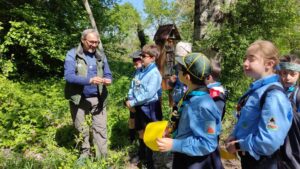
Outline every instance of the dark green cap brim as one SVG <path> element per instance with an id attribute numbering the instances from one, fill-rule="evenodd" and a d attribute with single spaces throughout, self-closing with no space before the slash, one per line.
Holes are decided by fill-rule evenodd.
<path id="1" fill-rule="evenodd" d="M 187 68 L 187 67 L 184 61 L 184 57 L 182 57 L 178 56 L 180 57 L 175 57 L 175 59 L 177 62 L 178 63 L 186 68 Z"/>

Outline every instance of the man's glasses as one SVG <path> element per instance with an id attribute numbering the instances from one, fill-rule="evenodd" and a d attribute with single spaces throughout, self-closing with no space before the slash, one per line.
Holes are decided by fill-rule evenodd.
<path id="1" fill-rule="evenodd" d="M 94 44 L 98 45 L 99 43 L 99 41 L 95 41 L 85 40 L 90 44 Z"/>

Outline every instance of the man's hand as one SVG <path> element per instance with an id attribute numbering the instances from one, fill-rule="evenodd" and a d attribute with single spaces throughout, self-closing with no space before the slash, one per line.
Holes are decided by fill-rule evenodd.
<path id="1" fill-rule="evenodd" d="M 173 145 L 173 139 L 169 138 L 157 138 L 156 141 L 157 144 L 160 152 L 166 152 L 171 150 Z"/>
<path id="2" fill-rule="evenodd" d="M 90 79 L 90 84 L 94 85 L 98 85 L 102 83 L 104 85 L 110 85 L 111 83 L 111 79 L 103 78 L 96 76 Z"/>
<path id="3" fill-rule="evenodd" d="M 97 84 L 103 83 L 103 78 L 101 78 L 97 76 L 96 76 L 92 78 L 90 78 L 90 84 L 95 85 L 99 85 Z"/>
<path id="4" fill-rule="evenodd" d="M 107 78 L 103 78 L 103 84 L 106 85 L 110 85 L 112 81 L 112 80 Z"/>

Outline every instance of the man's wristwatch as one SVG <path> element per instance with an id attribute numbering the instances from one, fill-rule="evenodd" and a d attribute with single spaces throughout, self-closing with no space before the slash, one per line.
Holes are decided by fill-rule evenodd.
<path id="1" fill-rule="evenodd" d="M 240 151 L 240 146 L 239 142 L 235 142 L 234 145 L 235 145 L 235 149 L 238 151 Z"/>

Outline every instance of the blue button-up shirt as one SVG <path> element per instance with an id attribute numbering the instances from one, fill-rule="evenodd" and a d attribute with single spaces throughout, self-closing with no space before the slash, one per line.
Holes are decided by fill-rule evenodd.
<path id="1" fill-rule="evenodd" d="M 156 63 L 152 63 L 145 68 L 143 68 L 137 69 L 136 74 L 135 72 L 134 78 L 131 82 L 131 86 L 129 90 L 128 96 L 130 99 L 130 106 L 132 107 L 142 105 L 154 101 L 158 100 L 158 93 L 161 88 L 161 86 L 162 78 L 160 73 L 155 64 Z"/>
<path id="2" fill-rule="evenodd" d="M 262 95 L 267 88 L 271 85 L 277 85 L 282 87 L 279 81 L 279 75 L 271 75 L 256 81 L 251 84 L 250 89 L 245 93 L 249 95 L 244 107 L 242 107 L 238 121 L 233 131 L 232 136 L 236 138 L 239 141 L 241 150 L 246 151 L 257 160 L 259 160 L 261 156 L 265 156 L 272 155 L 282 145 L 291 125 L 292 116 L 293 112 L 291 104 L 286 94 L 278 90 L 272 90 L 267 93 L 264 105 L 262 105 L 262 110 L 260 107 L 260 100 Z"/>
<path id="3" fill-rule="evenodd" d="M 214 151 L 215 151 L 218 145 L 218 136 L 221 130 L 221 114 L 218 108 L 208 93 L 200 96 L 192 96 L 183 107 L 182 111 L 180 115 L 180 119 L 176 135 L 173 141 L 172 151 L 178 152 L 186 154 L 190 156 L 201 156 L 209 154 Z"/>

